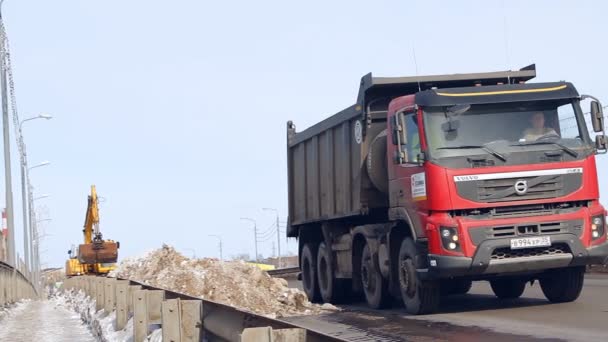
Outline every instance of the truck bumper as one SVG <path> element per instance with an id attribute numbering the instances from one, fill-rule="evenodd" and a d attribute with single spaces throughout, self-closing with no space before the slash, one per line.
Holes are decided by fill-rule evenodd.
<path id="1" fill-rule="evenodd" d="M 552 247 L 510 250 L 510 239 L 499 239 L 483 241 L 478 247 L 473 257 L 459 257 L 428 254 L 428 269 L 418 269 L 419 276 L 424 279 L 432 279 L 465 276 L 473 276 L 512 273 L 521 273 L 539 271 L 547 269 L 594 264 L 603 264 L 608 263 L 608 242 L 588 248 L 584 246 L 576 235 L 570 234 L 551 235 Z"/>

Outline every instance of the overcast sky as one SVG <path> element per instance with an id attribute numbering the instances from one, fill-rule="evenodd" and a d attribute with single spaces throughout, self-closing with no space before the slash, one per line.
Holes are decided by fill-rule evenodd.
<path id="1" fill-rule="evenodd" d="M 188 255 L 218 256 L 217 241 L 208 234 L 222 235 L 225 256 L 243 253 L 255 254 L 251 224 L 238 218 L 254 217 L 262 231 L 274 222 L 274 213 L 260 210 L 264 207 L 276 208 L 285 222 L 287 202 L 285 148 L 285 122 L 294 119 L 299 131 L 354 103 L 361 75 L 370 72 L 383 76 L 407 76 L 416 74 L 413 53 L 415 49 L 419 75 L 517 69 L 536 62 L 539 81 L 572 81 L 581 93 L 594 94 L 608 104 L 608 85 L 605 78 L 607 54 L 606 1 L 302 1 L 159 1 L 5 0 L 3 11 L 11 45 L 21 119 L 47 112 L 55 117 L 50 121 L 38 120 L 23 125 L 31 165 L 47 159 L 53 164 L 31 171 L 37 195 L 48 192 L 52 197 L 37 201 L 42 215 L 53 220 L 42 224 L 47 236 L 43 242 L 43 262 L 50 266 L 63 266 L 69 245 L 80 242 L 90 184 L 95 184 L 104 201 L 101 207 L 101 228 L 105 237 L 121 241 L 120 257 L 137 255 L 168 242 Z M 15 210 L 18 248 L 21 252 L 21 202 L 16 151 L 13 146 Z M 273 238 L 258 247 L 265 256 L 271 254 Z M 600 172 L 602 194 L 608 193 L 606 177 Z M 599 166 L 608 166 L 607 156 L 599 156 Z M 293 241 L 287 246 L 295 252 L 297 244 Z"/>

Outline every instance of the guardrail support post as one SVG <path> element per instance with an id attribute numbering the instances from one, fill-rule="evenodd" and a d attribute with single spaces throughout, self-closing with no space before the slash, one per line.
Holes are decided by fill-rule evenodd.
<path id="1" fill-rule="evenodd" d="M 99 277 L 97 277 L 96 282 L 96 311 L 98 311 L 104 308 L 104 291 L 105 293 L 103 278 Z"/>
<path id="2" fill-rule="evenodd" d="M 180 307 L 181 335 L 182 342 L 200 342 L 203 338 L 203 304 L 202 300 L 180 300 Z"/>
<path id="3" fill-rule="evenodd" d="M 126 326 L 128 319 L 129 280 L 116 280 L 116 330 L 123 330 Z"/>
<path id="4" fill-rule="evenodd" d="M 142 286 L 138 285 L 129 285 L 128 288 L 128 295 L 127 310 L 128 314 L 134 313 L 134 305 L 135 291 L 143 289 L 142 288 Z"/>
<path id="5" fill-rule="evenodd" d="M 104 301 L 105 299 L 104 308 L 105 312 L 108 313 L 112 312 L 114 310 L 115 302 L 115 285 L 116 279 L 112 278 L 105 278 L 104 281 L 105 288 L 104 295 Z"/>
<path id="6" fill-rule="evenodd" d="M 170 300 L 163 301 L 161 305 L 162 317 L 161 316 L 162 324 L 162 340 L 165 342 L 181 342 L 181 328 L 180 313 L 180 299 L 168 299 Z"/>
<path id="7" fill-rule="evenodd" d="M 243 330 L 240 341 L 245 342 L 306 342 L 306 330 L 294 328 L 292 329 L 282 329 L 274 330 L 270 327 L 259 327 L 257 328 L 248 328 Z"/>
<path id="8" fill-rule="evenodd" d="M 148 320 L 148 307 L 147 294 L 148 290 L 135 290 L 133 298 L 134 314 L 134 342 L 140 342 L 145 340 L 148 334 L 149 321 Z"/>
<path id="9" fill-rule="evenodd" d="M 146 300 L 147 298 L 148 322 L 150 324 L 161 324 L 162 309 L 161 307 L 162 303 L 165 298 L 165 292 L 162 290 L 148 290 Z"/>

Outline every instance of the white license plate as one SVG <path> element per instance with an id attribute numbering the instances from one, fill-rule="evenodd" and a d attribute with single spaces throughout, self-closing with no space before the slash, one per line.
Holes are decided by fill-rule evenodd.
<path id="1" fill-rule="evenodd" d="M 538 237 L 531 237 L 512 239 L 510 240 L 511 248 L 512 249 L 532 248 L 537 247 L 551 246 L 551 241 L 549 236 L 540 236 Z"/>

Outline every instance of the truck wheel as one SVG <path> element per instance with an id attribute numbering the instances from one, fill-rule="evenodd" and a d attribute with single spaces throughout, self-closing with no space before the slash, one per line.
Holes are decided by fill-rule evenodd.
<path id="1" fill-rule="evenodd" d="M 318 246 L 314 243 L 306 243 L 302 249 L 301 262 L 302 285 L 305 292 L 311 302 L 320 302 L 321 298 L 318 284 L 316 266 L 317 268 L 317 250 Z"/>
<path id="2" fill-rule="evenodd" d="M 336 303 L 343 299 L 344 292 L 344 283 L 342 280 L 335 277 L 335 270 L 333 265 L 331 262 L 330 250 L 326 246 L 325 242 L 321 242 L 318 248 L 317 261 L 317 271 L 320 294 L 323 302 L 330 303 Z"/>
<path id="3" fill-rule="evenodd" d="M 440 288 L 437 281 L 423 281 L 418 278 L 416 269 L 424 267 L 421 263 L 425 256 L 419 253 L 414 243 L 411 238 L 405 238 L 401 245 L 399 253 L 399 281 L 402 298 L 407 312 L 414 315 L 430 313 L 436 310 L 439 304 L 440 292 Z"/>
<path id="4" fill-rule="evenodd" d="M 373 262 L 372 256 L 368 245 L 366 244 L 362 252 L 361 267 L 361 279 L 363 291 L 367 302 L 370 307 L 376 309 L 384 308 L 389 304 L 388 287 L 388 281 L 382 277 L 382 275 Z"/>
<path id="5" fill-rule="evenodd" d="M 572 267 L 553 270 L 545 277 L 540 278 L 540 282 L 541 288 L 544 294 L 549 301 L 556 303 L 570 302 L 576 300 L 579 296 L 583 288 L 585 268 L 583 267 Z"/>
<path id="6" fill-rule="evenodd" d="M 503 279 L 490 280 L 490 284 L 493 291 L 496 296 L 501 299 L 512 299 L 519 298 L 523 293 L 525 289 L 526 282 L 520 279 L 507 278 Z"/>
<path id="7" fill-rule="evenodd" d="M 452 279 L 441 280 L 440 284 L 441 294 L 444 295 L 455 295 L 464 294 L 468 293 L 472 286 L 472 280 Z"/>

